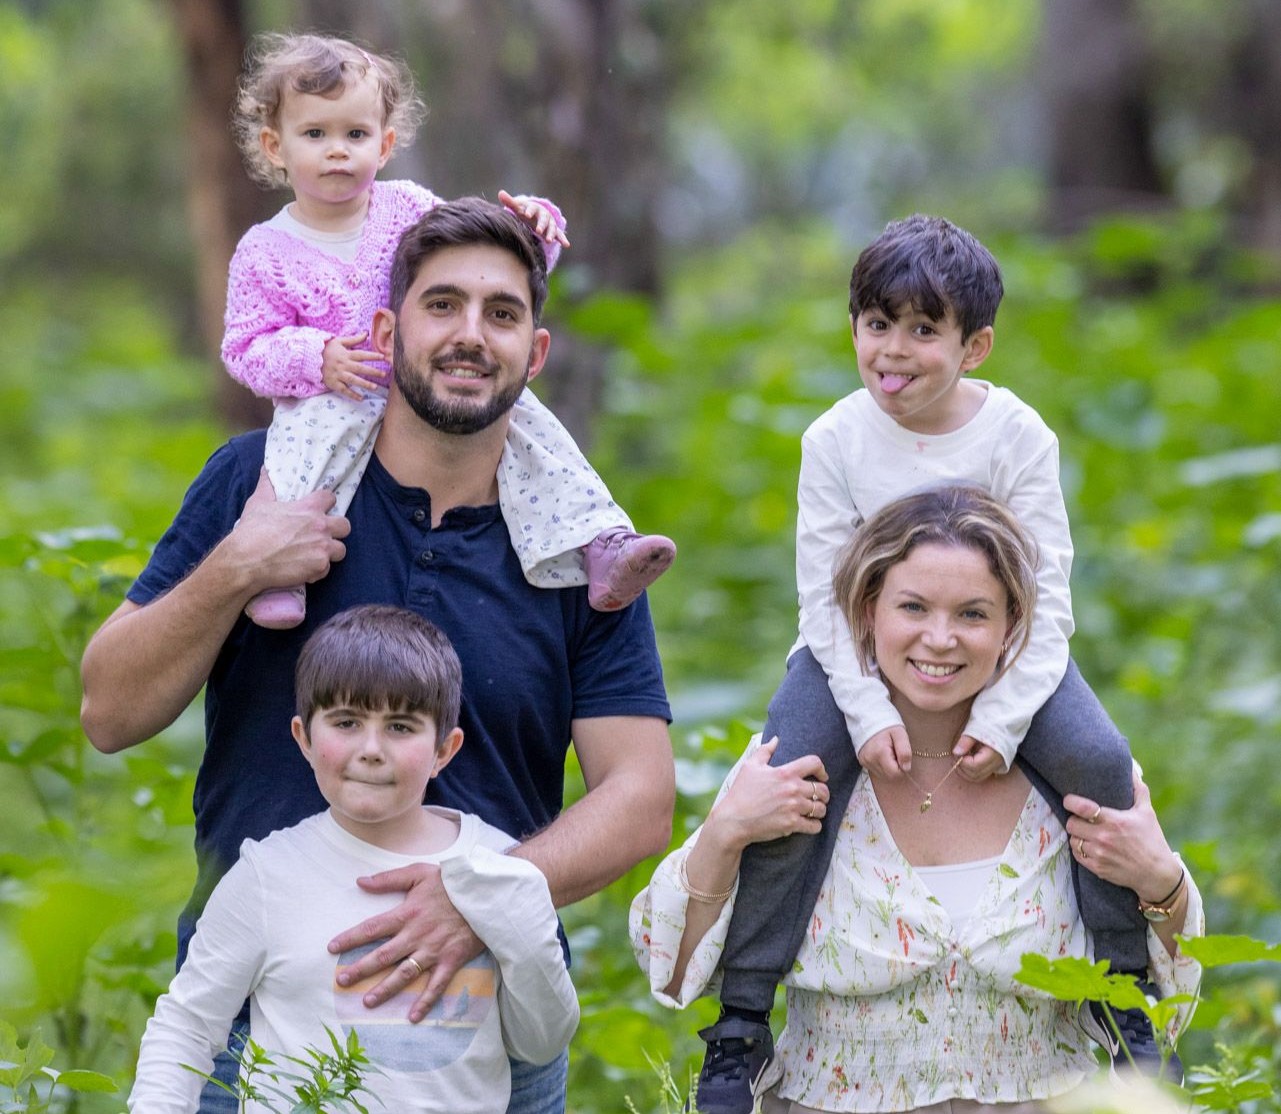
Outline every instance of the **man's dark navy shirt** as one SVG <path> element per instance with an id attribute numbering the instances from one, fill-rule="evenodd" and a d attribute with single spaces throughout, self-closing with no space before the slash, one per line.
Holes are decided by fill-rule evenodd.
<path id="1" fill-rule="evenodd" d="M 463 666 L 462 749 L 427 792 L 429 802 L 469 811 L 520 839 L 548 824 L 562 808 L 564 765 L 574 719 L 613 716 L 670 718 L 647 600 L 605 615 L 589 608 L 585 588 L 539 589 L 526 583 L 497 505 L 451 509 L 433 530 L 429 493 L 397 484 L 374 454 L 347 514 L 351 524 L 346 557 L 307 590 L 307 619 L 300 627 L 282 632 L 260 629 L 241 616 L 223 646 L 207 682 L 205 708 L 207 745 L 196 783 L 194 805 L 199 878 L 180 923 L 180 958 L 208 893 L 237 857 L 244 838 L 258 839 L 328 807 L 289 731 L 294 707 L 293 672 L 302 645 L 318 624 L 347 607 L 373 602 L 404 606 L 435 622 L 452 640 Z M 145 606 L 190 573 L 233 527 L 259 478 L 266 435 L 261 431 L 236 438 L 215 452 L 188 491 L 181 509 L 127 598 Z"/>

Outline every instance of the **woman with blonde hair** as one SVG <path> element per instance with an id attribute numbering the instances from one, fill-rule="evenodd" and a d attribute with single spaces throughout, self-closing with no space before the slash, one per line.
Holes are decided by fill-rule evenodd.
<path id="1" fill-rule="evenodd" d="M 1055 958 L 1088 955 L 1090 944 L 1078 913 L 1070 877 L 1071 858 L 1107 880 L 1136 889 L 1149 918 L 1149 975 L 1165 996 L 1196 991 L 1200 966 L 1179 952 L 1174 935 L 1203 932 L 1200 896 L 1178 856 L 1171 851 L 1137 774 L 1135 807 L 1121 812 L 1073 795 L 1063 799 L 1065 824 L 1017 764 L 1006 774 L 975 782 L 961 778 L 952 748 L 975 698 L 1022 651 L 1036 598 L 1036 550 L 1008 509 L 980 489 L 953 485 L 917 493 L 886 506 L 859 529 L 842 557 L 833 582 L 865 669 L 880 673 L 913 741 L 913 769 L 895 780 L 861 774 L 840 823 L 836 849 L 787 988 L 787 1024 L 772 1058 L 765 1047 L 749 1063 L 765 1114 L 811 1114 L 815 1111 L 1033 1112 L 1041 1101 L 1079 1086 L 1096 1068 L 1093 1041 L 1116 1047 L 1085 1010 L 1044 996 L 1014 979 L 1024 952 Z M 744 847 L 798 832 L 817 833 L 827 812 L 826 778 L 817 757 L 769 767 L 773 743 L 756 740 L 731 773 L 701 829 L 663 861 L 632 909 L 632 940 L 657 1000 L 677 1008 L 713 990 Z M 1185 1007 L 1165 1035 L 1170 1040 L 1187 1019 Z"/>

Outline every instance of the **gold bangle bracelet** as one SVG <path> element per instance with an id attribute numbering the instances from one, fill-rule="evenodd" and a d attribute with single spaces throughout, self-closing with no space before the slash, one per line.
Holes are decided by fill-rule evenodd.
<path id="1" fill-rule="evenodd" d="M 687 858 L 682 858 L 678 867 L 678 884 L 690 899 L 707 904 L 720 904 L 729 899 L 735 889 L 733 884 L 722 893 L 714 893 L 698 890 L 690 884 L 687 873 L 686 864 Z"/>

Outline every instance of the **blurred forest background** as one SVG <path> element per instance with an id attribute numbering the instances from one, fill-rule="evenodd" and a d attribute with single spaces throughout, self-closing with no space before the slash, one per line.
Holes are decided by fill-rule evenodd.
<path id="1" fill-rule="evenodd" d="M 889 220 L 918 210 L 944 214 L 978 234 L 1000 258 L 1008 288 L 986 374 L 1031 402 L 1058 433 L 1076 546 L 1074 654 L 1142 760 L 1168 834 L 1198 871 L 1214 931 L 1281 940 L 1278 743 L 1281 691 L 1281 5 L 1271 0 L 295 0 L 0 0 L 0 129 L 6 154 L 0 236 L 0 1045 L 39 1033 L 60 1068 L 92 1068 L 113 1076 L 121 1092 L 67 1100 L 80 1111 L 120 1110 L 144 1020 L 172 971 L 174 917 L 192 882 L 190 795 L 202 739 L 198 708 L 155 741 L 110 759 L 91 751 L 78 727 L 78 661 L 85 638 L 117 603 L 208 453 L 265 412 L 225 376 L 216 359 L 227 259 L 241 231 L 285 202 L 247 184 L 226 125 L 245 40 L 257 30 L 318 29 L 351 34 L 411 62 L 431 111 L 416 141 L 385 173 L 416 178 L 444 196 L 507 189 L 546 194 L 565 208 L 574 245 L 554 281 L 552 364 L 537 385 L 578 434 L 636 522 L 677 538 L 681 558 L 650 594 L 675 711 L 682 839 L 762 713 L 794 634 L 794 494 L 802 429 L 857 382 L 848 336 L 845 284 L 856 251 Z M 651 1056 L 685 1073 L 711 1008 L 673 1018 L 652 1006 L 625 939 L 626 904 L 648 877 L 650 865 L 566 913 L 585 1016 L 572 1050 L 571 1110 L 658 1109 Z M 1275 1084 L 1281 995 L 1268 971 L 1245 965 L 1213 972 L 1184 1060 Z M 1239 1109 L 1281 1110 L 1267 1097 Z"/>

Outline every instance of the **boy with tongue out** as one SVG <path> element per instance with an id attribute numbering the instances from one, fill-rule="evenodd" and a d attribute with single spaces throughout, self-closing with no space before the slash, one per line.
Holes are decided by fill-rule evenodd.
<path id="1" fill-rule="evenodd" d="M 910 778 L 913 759 L 955 759 L 958 774 L 975 780 L 1004 772 L 1016 758 L 1064 819 L 1061 797 L 1072 792 L 1117 809 L 1133 805 L 1132 761 L 1127 744 L 1069 660 L 1068 641 L 1073 629 L 1069 584 L 1072 547 L 1059 477 L 1057 439 L 1038 414 L 1005 388 L 968 377 L 992 352 L 996 312 L 1004 292 L 1000 272 L 992 254 L 970 234 L 941 218 L 916 215 L 893 223 L 860 254 L 851 274 L 849 307 L 853 342 L 863 387 L 834 404 L 805 433 L 798 493 L 797 562 L 801 633 L 789 657 L 785 679 L 769 705 L 764 738 L 779 737 L 771 766 L 817 752 L 828 774 L 831 798 L 823 831 L 750 846 L 744 857 L 723 961 L 722 1016 L 699 1034 L 709 1043 L 696 1094 L 701 1114 L 749 1114 L 753 1085 L 773 1051 L 768 1019 L 776 985 L 792 965 L 829 863 L 832 845 L 860 764 L 876 778 Z M 859 524 L 887 503 L 925 486 L 957 482 L 979 485 L 1009 505 L 1041 549 L 1037 602 L 1029 646 L 1008 671 L 979 696 L 949 755 L 915 751 L 880 679 L 860 669 L 848 626 L 832 596 L 832 574 L 838 555 Z M 1074 866 L 1081 917 L 1094 936 L 1096 957 L 1110 959 L 1112 971 L 1146 971 L 1146 925 L 1135 894 L 1107 883 Z M 1146 1018 L 1136 1009 L 1121 1024 L 1136 1063 L 1152 1071 L 1161 1062 Z M 957 668 L 927 633 L 931 660 L 917 663 L 924 676 L 942 679 Z M 856 1062 L 845 1069 L 857 1081 Z"/>

